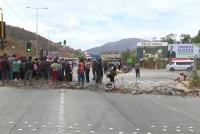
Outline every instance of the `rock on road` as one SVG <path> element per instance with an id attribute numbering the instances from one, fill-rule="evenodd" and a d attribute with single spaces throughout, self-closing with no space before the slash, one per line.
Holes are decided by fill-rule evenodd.
<path id="1" fill-rule="evenodd" d="M 187 97 L 187 98 L 169 96 L 147 95 L 142 95 L 134 96 L 122 94 L 116 94 L 101 92 L 94 92 L 85 90 L 39 89 L 16 89 L 5 87 L 0 87 L 0 134 L 66 134 L 64 133 L 74 134 L 78 133 L 85 134 L 93 133 L 102 134 L 173 134 L 186 134 L 190 133 L 199 134 L 200 130 L 199 126 L 200 124 L 200 99 L 198 98 Z"/>

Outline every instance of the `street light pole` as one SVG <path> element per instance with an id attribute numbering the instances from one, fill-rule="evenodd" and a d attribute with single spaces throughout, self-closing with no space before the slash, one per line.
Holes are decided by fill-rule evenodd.
<path id="1" fill-rule="evenodd" d="M 39 9 L 48 9 L 48 7 L 42 8 L 37 8 L 39 7 L 34 8 L 34 7 L 27 6 L 27 8 L 35 9 L 36 11 L 36 42 L 35 40 L 36 44 L 36 55 L 35 53 L 36 57 L 38 57 L 38 15 Z"/>
<path id="2" fill-rule="evenodd" d="M 4 22 L 3 17 L 3 10 L 4 9 L 0 8 L 0 14 L 1 18 L 0 16 L 1 22 L 0 20 L 1 24 L 0 24 L 2 28 L 1 31 L 0 35 L 1 34 L 0 44 L 1 43 L 2 50 L 3 50 L 4 42 L 4 24 L 3 20 Z"/>
<path id="3" fill-rule="evenodd" d="M 36 21 L 36 57 L 38 57 L 38 50 L 37 52 L 38 48 L 38 8 L 35 10 L 37 10 Z"/>

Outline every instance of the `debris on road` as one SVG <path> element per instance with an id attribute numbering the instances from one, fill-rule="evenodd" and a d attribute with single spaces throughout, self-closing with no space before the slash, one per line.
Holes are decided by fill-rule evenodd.
<path id="1" fill-rule="evenodd" d="M 125 83 L 127 82 L 114 84 L 112 83 L 101 84 L 91 83 L 85 83 L 84 88 L 77 82 L 76 81 L 72 82 L 68 82 L 62 81 L 64 82 L 59 82 L 53 83 L 55 82 L 49 82 L 41 83 L 41 81 L 34 81 L 31 86 L 27 86 L 23 84 L 23 82 L 18 81 L 17 86 L 15 83 L 14 87 L 19 88 L 42 88 L 46 89 L 50 88 L 59 89 L 83 89 L 95 91 L 103 91 L 115 93 L 124 93 L 133 95 L 146 94 L 155 94 L 164 95 L 183 96 L 189 96 L 187 95 L 194 96 L 200 96 L 200 90 L 198 89 L 194 89 L 190 88 L 190 86 L 189 81 L 185 81 L 179 82 L 175 81 L 171 81 L 157 85 L 145 86 L 144 84 L 140 84 L 136 82 L 134 83 Z M 12 85 L 7 85 L 10 86 L 14 86 Z"/>
<path id="2" fill-rule="evenodd" d="M 133 95 L 144 94 L 152 94 L 167 95 L 186 96 L 190 95 L 195 96 L 200 96 L 200 90 L 196 89 L 189 89 L 191 88 L 187 87 L 188 83 L 187 82 L 183 83 L 176 82 L 172 81 L 165 84 L 162 84 L 154 86 L 146 87 L 143 84 L 141 87 L 141 85 L 136 88 L 133 87 L 128 90 L 129 89 L 123 88 L 116 88 L 118 87 L 113 88 L 112 92 L 116 92 L 116 91 L 124 93 L 129 93 Z"/>

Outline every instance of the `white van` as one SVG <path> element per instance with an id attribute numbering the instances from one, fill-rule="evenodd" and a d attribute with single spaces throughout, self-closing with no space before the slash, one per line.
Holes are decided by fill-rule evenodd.
<path id="1" fill-rule="evenodd" d="M 193 66 L 194 62 L 193 60 L 175 60 L 171 62 L 166 66 L 166 70 L 172 71 L 179 70 L 187 70 L 188 71 L 192 69 L 192 64 Z"/>

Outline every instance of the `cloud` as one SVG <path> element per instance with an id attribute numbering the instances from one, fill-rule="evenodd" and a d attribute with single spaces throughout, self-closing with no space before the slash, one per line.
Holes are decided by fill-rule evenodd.
<path id="1" fill-rule="evenodd" d="M 78 27 L 80 25 L 80 21 L 76 19 L 69 19 L 71 20 L 66 20 L 66 23 L 65 21 L 66 28 L 70 29 L 74 29 Z"/>
<path id="2" fill-rule="evenodd" d="M 69 44 L 74 47 L 85 49 L 96 46 L 101 45 L 110 41 L 114 41 L 129 37 L 137 37 L 146 39 L 150 39 L 153 37 L 162 37 L 169 33 L 173 33 L 177 34 L 186 33 L 193 35 L 195 35 L 200 28 L 200 19 L 198 14 L 200 11 L 200 0 L 127 0 L 78 0 L 50 0 L 46 1 L 36 0 L 32 1 L 28 0 L 18 0 L 20 1 L 9 0 L 8 2 L 23 19 L 24 22 L 20 20 L 6 4 L 2 0 L 0 3 L 4 9 L 5 13 L 5 18 L 8 24 L 23 27 L 34 32 L 36 24 L 36 10 L 27 9 L 26 6 L 38 7 L 48 7 L 48 10 L 43 10 L 39 11 L 39 33 L 46 37 L 49 29 L 55 31 L 50 33 L 49 38 L 57 42 L 66 39 Z"/>

